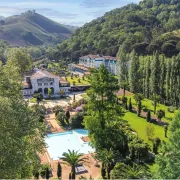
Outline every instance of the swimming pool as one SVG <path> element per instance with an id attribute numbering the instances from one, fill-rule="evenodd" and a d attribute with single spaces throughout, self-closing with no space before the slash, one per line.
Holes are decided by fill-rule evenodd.
<path id="1" fill-rule="evenodd" d="M 74 130 L 66 132 L 61 133 L 49 134 L 48 135 L 45 139 L 46 145 L 47 143 L 47 148 L 51 158 L 54 160 L 58 160 L 62 155 L 64 152 L 68 152 L 68 149 L 72 151 L 72 150 L 79 151 L 79 153 L 88 154 L 95 151 L 94 150 L 91 146 L 90 146 L 88 142 L 83 142 L 81 138 L 82 136 L 86 136 L 88 135 L 88 131 L 83 129 L 77 129 L 79 130 Z"/>

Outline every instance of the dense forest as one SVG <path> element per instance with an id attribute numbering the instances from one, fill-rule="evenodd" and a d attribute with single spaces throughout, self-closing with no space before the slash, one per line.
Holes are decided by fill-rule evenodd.
<path id="1" fill-rule="evenodd" d="M 80 55 L 84 55 L 90 53 L 95 54 L 99 54 L 116 56 L 117 53 L 120 46 L 126 53 L 130 53 L 134 49 L 138 55 L 152 55 L 154 51 L 158 51 L 162 54 L 164 54 L 168 57 L 172 57 L 173 55 L 177 55 L 180 51 L 180 4 L 179 0 L 145 0 L 137 4 L 130 4 L 121 8 L 118 8 L 106 13 L 104 16 L 92 21 L 92 22 L 86 24 L 82 27 L 76 30 L 72 37 L 64 42 L 58 46 L 59 50 L 55 57 L 67 60 L 71 60 L 76 61 Z"/>

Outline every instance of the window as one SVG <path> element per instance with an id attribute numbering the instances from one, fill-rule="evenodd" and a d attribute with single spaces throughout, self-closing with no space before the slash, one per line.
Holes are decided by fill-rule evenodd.
<path id="1" fill-rule="evenodd" d="M 53 85 L 53 82 L 50 82 L 50 85 Z"/>
<path id="2" fill-rule="evenodd" d="M 42 86 L 42 83 L 38 83 L 38 86 Z"/>
<path id="3" fill-rule="evenodd" d="M 48 83 L 44 83 L 45 86 L 48 86 Z"/>

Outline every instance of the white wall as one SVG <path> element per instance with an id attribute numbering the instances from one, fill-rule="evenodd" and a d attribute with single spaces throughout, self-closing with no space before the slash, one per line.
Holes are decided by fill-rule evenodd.
<path id="1" fill-rule="evenodd" d="M 95 61 L 95 68 L 98 68 L 102 65 L 100 64 L 104 64 L 104 58 L 96 58 Z"/>

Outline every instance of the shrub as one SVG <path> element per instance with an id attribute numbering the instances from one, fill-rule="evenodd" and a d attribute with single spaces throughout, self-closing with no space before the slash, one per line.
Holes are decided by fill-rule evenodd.
<path id="1" fill-rule="evenodd" d="M 56 121 L 57 119 L 63 127 L 64 126 L 66 125 L 65 119 L 66 121 L 66 117 L 64 113 L 65 112 L 59 112 L 56 117 Z"/>
<path id="2" fill-rule="evenodd" d="M 50 168 L 49 164 L 43 164 L 42 163 L 40 172 L 41 176 L 45 176 L 46 174 L 47 167 L 49 170 Z"/>
<path id="3" fill-rule="evenodd" d="M 154 130 L 155 132 L 155 130 L 154 126 L 152 124 L 148 124 L 146 127 L 146 134 L 149 140 L 152 140 L 155 134 Z"/>
<path id="4" fill-rule="evenodd" d="M 168 107 L 168 112 L 173 113 L 174 113 L 175 109 L 175 108 L 171 106 L 172 107 Z"/>
<path id="5" fill-rule="evenodd" d="M 59 112 L 64 112 L 63 107 L 59 105 L 55 106 L 54 105 L 53 109 L 52 109 L 55 114 L 56 117 Z"/>
<path id="6" fill-rule="evenodd" d="M 156 154 L 158 154 L 158 148 L 161 142 L 162 141 L 158 138 L 155 138 L 153 142 L 153 152 Z"/>
<path id="7" fill-rule="evenodd" d="M 162 110 L 158 110 L 156 114 L 157 118 L 157 119 L 161 121 L 161 119 L 165 116 L 165 112 Z"/>
<path id="8" fill-rule="evenodd" d="M 130 141 L 128 145 L 129 145 L 130 157 L 133 161 L 135 157 L 136 158 L 140 160 L 141 157 L 145 158 L 146 157 L 147 159 L 148 155 L 148 152 L 150 148 L 148 144 L 146 143 L 141 139 L 137 137 L 132 136 L 134 137 L 128 140 Z"/>
<path id="9" fill-rule="evenodd" d="M 84 128 L 84 125 L 82 124 L 83 122 L 83 117 L 84 119 L 83 114 L 82 112 L 78 112 L 77 114 L 72 117 L 71 118 L 70 123 L 71 121 L 71 128 Z"/>

